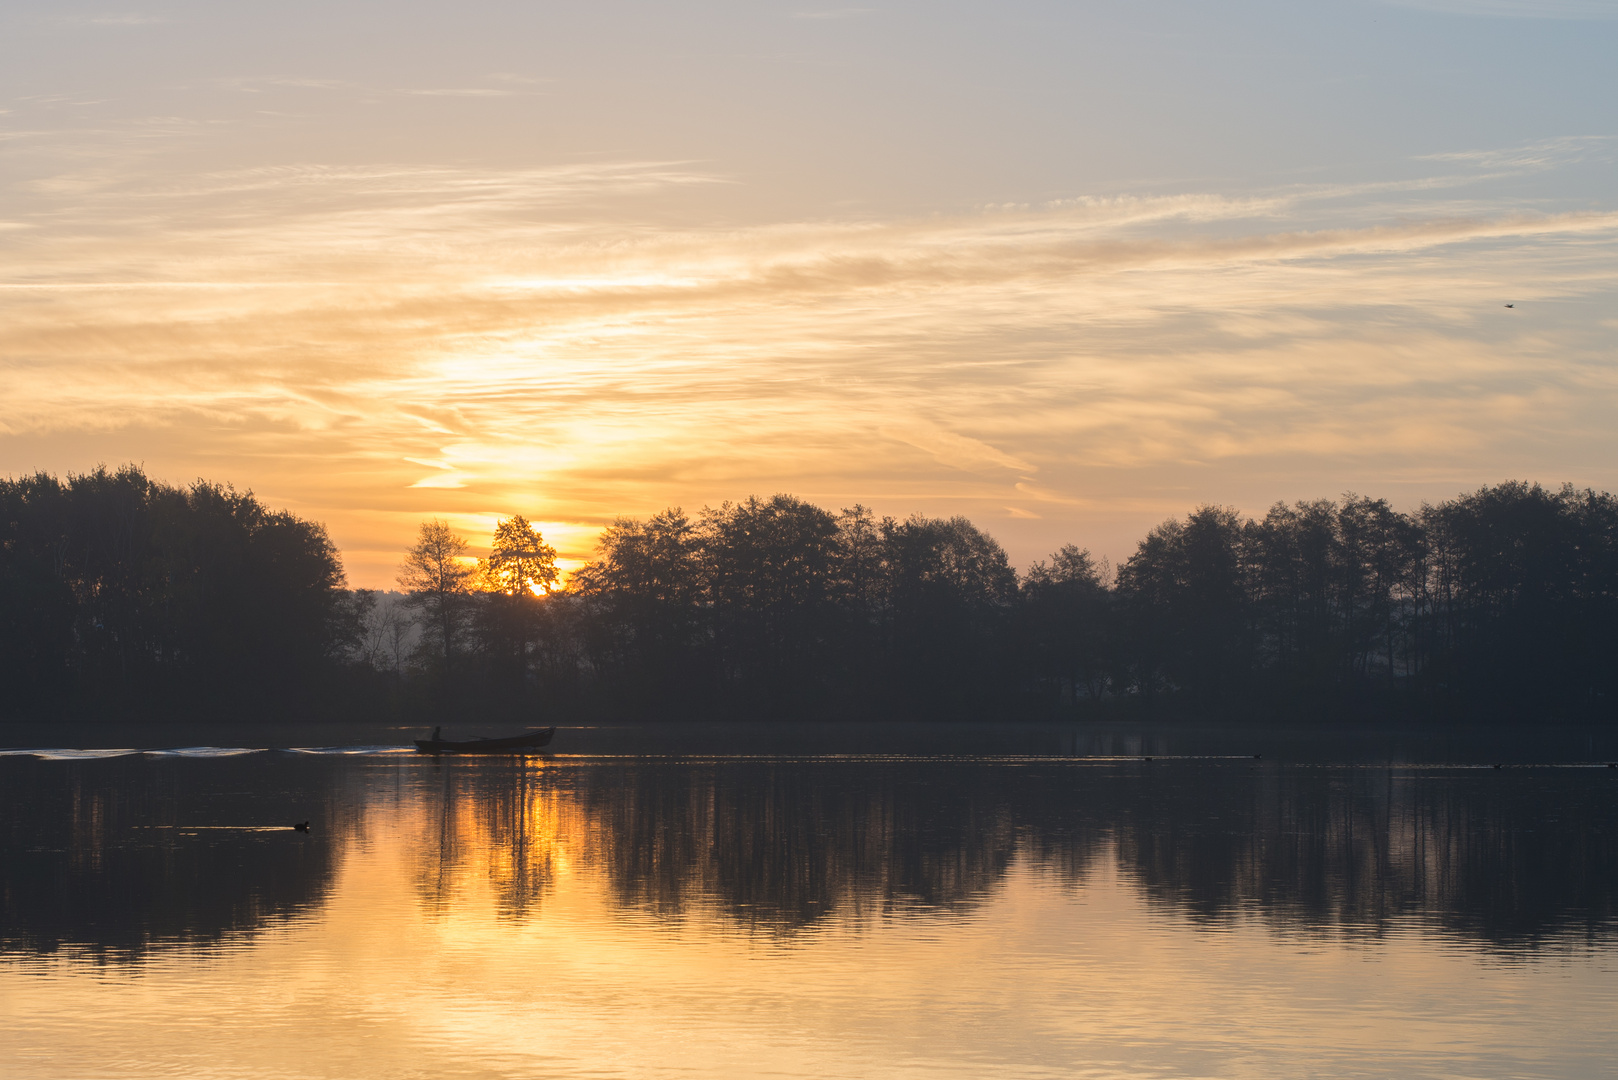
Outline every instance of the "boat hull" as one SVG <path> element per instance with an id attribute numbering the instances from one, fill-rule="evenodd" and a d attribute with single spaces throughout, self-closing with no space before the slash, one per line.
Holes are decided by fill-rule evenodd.
<path id="1" fill-rule="evenodd" d="M 496 739 L 481 739 L 466 741 L 432 740 L 414 740 L 417 750 L 424 753 L 435 754 L 516 754 L 538 752 L 548 745 L 555 733 L 555 728 L 552 727 L 518 736 Z"/>

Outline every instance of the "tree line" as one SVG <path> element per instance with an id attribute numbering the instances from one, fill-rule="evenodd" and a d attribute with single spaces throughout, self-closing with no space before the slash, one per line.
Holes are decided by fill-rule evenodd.
<path id="1" fill-rule="evenodd" d="M 521 515 L 499 522 L 484 560 L 444 521 L 424 522 L 399 571 L 402 596 L 349 589 L 325 530 L 220 485 L 165 486 L 128 467 L 56 480 L 43 474 L 0 483 L 0 670 L 8 715 L 344 712 L 417 719 L 940 718 L 1078 717 L 1121 714 L 1300 717 L 1444 716 L 1534 719 L 1612 716 L 1618 628 L 1618 501 L 1608 493 L 1508 482 L 1408 513 L 1363 496 L 1275 505 L 1261 520 L 1209 505 L 1156 527 L 1116 569 L 1071 545 L 1018 574 L 996 540 L 964 518 L 878 517 L 862 506 L 833 512 L 785 494 L 610 523 L 592 561 L 561 582 L 555 551 Z"/>
<path id="2" fill-rule="evenodd" d="M 321 525 L 264 507 L 252 494 L 201 481 L 186 488 L 162 484 L 131 465 L 71 476 L 64 482 L 42 473 L 0 483 L 0 714 L 16 718 L 271 717 L 316 711 L 351 683 L 347 659 L 365 616 L 362 599 L 348 590 L 338 553 Z"/>
<path id="3" fill-rule="evenodd" d="M 425 524 L 402 579 L 427 631 L 414 676 L 455 696 L 622 717 L 1079 717 L 1135 711 L 1180 715 L 1610 717 L 1618 642 L 1618 501 L 1609 494 L 1512 482 L 1403 514 L 1384 501 L 1355 496 L 1275 506 L 1260 520 L 1210 505 L 1156 527 L 1117 569 L 1070 545 L 1018 575 L 997 542 L 964 518 L 878 518 L 861 506 L 834 513 L 787 495 L 613 522 L 602 533 L 596 558 L 557 589 L 553 553 L 521 517 L 501 524 L 480 582 L 462 540 L 440 521 Z M 495 566 L 542 567 L 492 581 Z M 447 557 L 464 575 L 452 583 L 441 573 Z"/>

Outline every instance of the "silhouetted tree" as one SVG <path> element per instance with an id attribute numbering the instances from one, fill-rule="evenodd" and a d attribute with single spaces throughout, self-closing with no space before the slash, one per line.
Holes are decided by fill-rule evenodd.
<path id="1" fill-rule="evenodd" d="M 1101 700 L 1116 664 L 1115 647 L 1117 630 L 1109 582 L 1110 567 L 1096 562 L 1088 551 L 1067 544 L 1052 556 L 1050 563 L 1039 561 L 1032 565 L 1021 583 L 1021 606 L 1017 647 L 1035 678 L 1055 685 L 1059 699 L 1077 707 L 1081 700 L 1092 705 Z"/>
<path id="2" fill-rule="evenodd" d="M 1018 579 L 999 544 L 965 519 L 878 518 L 859 505 L 835 514 L 786 494 L 705 508 L 695 520 L 677 509 L 607 526 L 596 557 L 560 588 L 555 551 L 521 515 L 500 521 L 481 565 L 444 521 L 424 522 L 400 569 L 403 599 L 346 590 L 340 561 L 324 529 L 219 484 L 166 487 L 129 466 L 57 479 L 42 474 L 0 482 L 0 712 L 31 715 L 314 709 L 321 703 L 396 703 L 395 708 L 542 709 L 623 716 L 854 717 L 986 717 L 1166 705 L 1195 714 L 1339 715 L 1414 709 L 1433 715 L 1613 716 L 1618 648 L 1618 501 L 1609 494 L 1507 482 L 1407 515 L 1360 495 L 1275 505 L 1258 521 L 1209 505 L 1153 529 L 1115 575 L 1071 544 Z M 400 655 L 415 642 L 416 667 L 406 672 Z"/>
<path id="3" fill-rule="evenodd" d="M 436 653 L 447 672 L 450 667 L 471 614 L 471 596 L 477 568 L 467 555 L 467 540 L 453 532 L 445 521 L 433 519 L 421 524 L 416 543 L 407 550 L 397 577 L 398 583 L 407 591 L 410 603 L 423 613 L 424 644 Z"/>
<path id="4" fill-rule="evenodd" d="M 496 524 L 489 556 L 480 566 L 481 601 L 477 608 L 477 627 L 488 677 L 509 700 L 526 698 L 531 650 L 540 637 L 544 600 L 554 589 L 559 579 L 555 550 L 520 514 Z"/>
<path id="5" fill-rule="evenodd" d="M 552 592 L 560 578 L 556 565 L 557 552 L 523 516 L 516 515 L 498 523 L 493 536 L 490 554 L 483 564 L 484 588 L 488 591 L 507 596 L 535 596 Z"/>
<path id="6" fill-rule="evenodd" d="M 0 709 L 11 715 L 55 711 L 71 692 L 82 661 L 76 638 L 79 602 L 68 567 L 72 542 L 68 491 L 53 477 L 41 473 L 18 480 L 0 482 L 0 687 L 4 688 Z"/>
<path id="7" fill-rule="evenodd" d="M 891 616 L 892 576 L 887 539 L 897 526 L 891 518 L 876 519 L 869 509 L 859 505 L 842 510 L 837 517 L 837 556 L 832 567 L 830 588 L 836 608 L 836 626 L 825 661 L 828 665 L 825 708 L 827 715 L 858 716 L 870 713 L 874 702 L 884 701 L 892 676 L 893 628 Z"/>
<path id="8" fill-rule="evenodd" d="M 790 496 L 778 495 L 765 502 L 756 497 L 703 512 L 700 534 L 720 668 L 724 683 L 743 709 L 775 717 L 820 702 L 824 688 L 818 685 L 829 675 L 825 663 L 831 637 L 839 628 L 833 607 L 836 565 L 840 556 L 837 519 L 826 511 Z"/>
<path id="9" fill-rule="evenodd" d="M 313 709 L 358 641 L 358 611 L 335 550 L 322 526 L 264 508 L 252 495 L 200 481 L 185 490 L 156 483 L 133 466 L 69 476 L 65 484 L 43 475 L 0 483 L 4 541 L 0 546 L 0 629 L 13 645 L 0 662 L 11 667 L 1 708 L 14 715 L 77 712 L 98 716 L 229 709 L 234 715 L 286 708 Z"/>
<path id="10" fill-rule="evenodd" d="M 891 673 L 889 708 L 904 714 L 983 718 L 1006 707 L 1000 693 L 1011 688 L 1005 633 L 1017 596 L 1017 577 L 1000 545 L 961 516 L 945 520 L 917 517 L 900 524 L 884 523 L 884 540 L 890 577 Z"/>
<path id="11" fill-rule="evenodd" d="M 1233 509 L 1211 506 L 1198 509 L 1183 522 L 1170 520 L 1152 531 L 1118 573 L 1118 587 L 1128 622 L 1130 642 L 1126 647 L 1137 685 L 1148 694 L 1161 687 L 1179 687 L 1199 709 L 1223 709 L 1248 688 L 1256 659 L 1246 529 Z"/>
<path id="12" fill-rule="evenodd" d="M 625 518 L 617 519 L 602 532 L 598 557 L 571 576 L 570 589 L 582 600 L 584 631 L 592 664 L 618 703 L 656 712 L 686 710 L 708 697 L 714 686 L 711 666 L 711 623 L 700 538 L 697 527 L 676 507 L 643 522 Z"/>
<path id="13" fill-rule="evenodd" d="M 1436 506 L 1424 507 L 1421 517 L 1431 550 L 1431 614 L 1425 627 L 1432 680 L 1445 696 L 1464 699 L 1485 696 L 1491 705 L 1519 711 L 1541 701 L 1570 706 L 1612 697 L 1614 648 L 1618 641 L 1618 503 L 1612 496 L 1565 487 L 1554 494 L 1537 485 L 1511 482 Z"/>

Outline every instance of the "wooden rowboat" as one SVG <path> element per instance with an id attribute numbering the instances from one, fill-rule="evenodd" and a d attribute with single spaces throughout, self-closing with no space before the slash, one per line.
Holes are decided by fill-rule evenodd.
<path id="1" fill-rule="evenodd" d="M 468 741 L 453 741 L 436 738 L 413 740 L 419 752 L 435 754 L 489 754 L 496 753 L 517 754 L 535 752 L 546 746 L 554 736 L 555 728 L 551 727 L 522 735 L 503 738 L 479 738 Z"/>

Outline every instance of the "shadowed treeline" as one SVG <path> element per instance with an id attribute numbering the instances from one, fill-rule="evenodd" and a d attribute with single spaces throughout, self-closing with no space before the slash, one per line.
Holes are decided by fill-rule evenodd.
<path id="1" fill-rule="evenodd" d="M 1341 718 L 1370 715 L 1612 719 L 1618 639 L 1618 500 L 1604 493 L 1507 483 L 1407 514 L 1360 496 L 1276 506 L 1259 520 L 1209 506 L 1155 528 L 1116 570 L 1069 545 L 1019 576 L 996 541 L 965 519 L 877 518 L 860 506 L 834 513 L 787 495 L 611 523 L 594 559 L 561 584 L 554 550 L 521 515 L 501 521 L 483 561 L 443 521 L 426 522 L 400 567 L 401 595 L 346 591 L 337 557 L 320 526 L 262 508 L 251 496 L 200 482 L 186 490 L 161 486 L 131 467 L 57 480 L 41 475 L 0 484 L 0 712 L 13 716 L 366 715 L 430 722 L 470 719 L 1001 719 L 1126 713 Z"/>
<path id="2" fill-rule="evenodd" d="M 1205 708 L 1344 702 L 1420 703 L 1446 711 L 1515 715 L 1592 713 L 1611 718 L 1618 639 L 1618 501 L 1609 494 L 1508 483 L 1403 515 L 1384 502 L 1354 497 L 1272 508 L 1262 521 L 1243 520 L 1227 508 L 1207 507 L 1153 530 L 1119 572 L 1114 598 L 1120 624 L 1113 668 L 1144 696 L 1168 689 Z"/>
<path id="3" fill-rule="evenodd" d="M 787 496 L 729 504 L 692 518 L 674 509 L 644 521 L 618 520 L 603 533 L 597 557 L 557 592 L 413 593 L 433 647 L 398 678 L 418 688 L 413 700 L 515 705 L 552 709 L 555 716 L 799 718 L 973 718 L 1092 716 L 1118 712 L 1339 718 L 1378 714 L 1512 718 L 1611 717 L 1618 642 L 1618 501 L 1608 494 L 1508 483 L 1404 515 L 1383 501 L 1354 497 L 1274 507 L 1259 521 L 1211 506 L 1157 527 L 1115 571 L 1072 545 L 1018 576 L 995 541 L 964 519 L 879 519 L 858 507 L 835 514 Z M 441 616 L 452 605 L 462 612 L 458 623 Z"/>
<path id="4" fill-rule="evenodd" d="M 262 506 L 252 495 L 201 481 L 184 490 L 154 482 L 133 466 L 58 479 L 41 474 L 0 484 L 0 714 L 36 718 L 67 714 L 102 719 L 172 715 L 285 717 L 288 710 L 305 712 L 355 680 L 341 663 L 360 626 L 353 596 L 345 590 L 341 563 L 322 526 Z"/>

